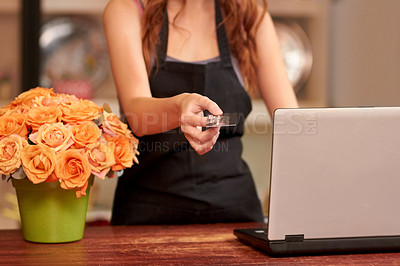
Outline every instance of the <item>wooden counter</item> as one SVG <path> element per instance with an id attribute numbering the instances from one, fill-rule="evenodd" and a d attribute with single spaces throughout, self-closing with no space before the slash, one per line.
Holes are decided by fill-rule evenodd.
<path id="1" fill-rule="evenodd" d="M 243 244 L 236 239 L 232 232 L 233 228 L 244 228 L 259 227 L 260 224 L 246 224 L 185 225 L 177 226 L 122 226 L 114 227 L 108 226 L 90 227 L 86 228 L 84 239 L 77 242 L 62 244 L 37 244 L 24 241 L 20 230 L 0 230 L 0 265 L 55 265 L 59 264 L 70 265 L 97 265 L 112 264 L 116 265 L 147 264 L 153 265 L 178 264 L 184 265 L 235 264 L 295 264 L 300 263 L 310 265 L 336 265 L 340 264 L 351 265 L 357 264 L 364 265 L 400 265 L 400 253 L 366 254 L 292 257 L 284 258 L 271 258 L 264 253 Z"/>

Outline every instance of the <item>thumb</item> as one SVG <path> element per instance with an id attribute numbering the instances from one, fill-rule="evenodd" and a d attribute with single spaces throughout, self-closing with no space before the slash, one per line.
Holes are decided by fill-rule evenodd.
<path id="1" fill-rule="evenodd" d="M 205 106 L 204 106 L 211 114 L 216 115 L 222 115 L 223 113 L 223 112 L 219 106 L 213 101 L 208 98 L 206 98 L 207 100 L 207 102 Z"/>

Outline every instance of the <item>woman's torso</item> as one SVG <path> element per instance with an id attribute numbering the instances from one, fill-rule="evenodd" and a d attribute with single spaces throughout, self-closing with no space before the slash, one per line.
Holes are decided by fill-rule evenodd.
<path id="1" fill-rule="evenodd" d="M 164 16 L 164 21 L 160 36 L 160 44 L 157 55 L 158 68 L 153 67 L 149 80 L 153 97 L 170 97 L 183 92 L 198 93 L 206 96 L 217 103 L 224 112 L 234 112 L 239 114 L 237 127 L 222 128 L 220 137 L 212 150 L 201 157 L 192 149 L 179 128 L 165 132 L 140 138 L 140 164 L 130 169 L 120 178 L 115 197 L 113 219 L 113 224 L 156 223 L 254 221 L 260 221 L 262 217 L 260 204 L 256 194 L 254 184 L 248 166 L 241 158 L 242 148 L 241 137 L 244 131 L 244 121 L 251 109 L 250 98 L 240 83 L 233 67 L 226 33 L 223 27 L 219 28 L 216 35 L 218 60 L 201 64 L 169 60 L 165 51 L 176 51 L 169 48 L 172 40 L 169 36 L 170 26 L 166 22 L 167 16 Z M 203 56 L 212 56 L 212 49 L 193 60 L 198 61 Z M 189 54 L 180 52 L 179 56 Z M 140 218 L 136 215 L 140 211 Z M 171 56 L 176 56 L 173 52 Z"/>

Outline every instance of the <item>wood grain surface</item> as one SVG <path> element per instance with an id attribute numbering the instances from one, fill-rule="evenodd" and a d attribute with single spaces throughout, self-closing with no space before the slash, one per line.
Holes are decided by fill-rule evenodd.
<path id="1" fill-rule="evenodd" d="M 136 264 L 143 265 L 214 265 L 218 264 L 245 265 L 257 264 L 286 265 L 300 264 L 307 265 L 400 265 L 400 253 L 359 254 L 341 255 L 272 258 L 260 251 L 239 242 L 233 234 L 233 228 L 249 228 L 262 226 L 262 224 L 246 223 L 244 224 L 227 224 L 148 226 L 97 226 L 87 227 L 84 238 L 77 242 L 61 244 L 38 244 L 24 241 L 20 230 L 0 230 L 0 265 L 132 265 Z"/>

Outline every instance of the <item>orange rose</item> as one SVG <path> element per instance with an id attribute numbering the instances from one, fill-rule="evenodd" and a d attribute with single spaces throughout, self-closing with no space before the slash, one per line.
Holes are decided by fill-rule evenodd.
<path id="1" fill-rule="evenodd" d="M 27 114 L 29 110 L 31 108 L 23 104 L 17 106 L 9 104 L 9 105 L 6 106 L 0 109 L 0 116 L 12 115 L 17 114 Z"/>
<path id="2" fill-rule="evenodd" d="M 138 162 L 136 155 L 135 141 L 136 139 L 132 136 L 118 135 L 115 137 L 106 137 L 107 142 L 111 142 L 115 145 L 114 154 L 116 163 L 112 168 L 113 171 L 118 171 L 132 166 L 133 164 L 133 159 L 137 164 Z"/>
<path id="3" fill-rule="evenodd" d="M 98 141 L 101 135 L 101 131 L 95 123 L 91 121 L 88 121 L 77 124 L 71 127 L 72 137 L 76 144 L 75 145 L 77 148 L 81 148 L 94 143 Z"/>
<path id="4" fill-rule="evenodd" d="M 100 179 L 104 179 L 111 168 L 111 166 L 115 165 L 114 150 L 114 143 L 108 142 L 100 142 L 100 141 L 95 144 L 90 146 L 86 151 L 86 155 L 88 159 L 90 166 L 92 170 L 92 174 L 100 178 Z"/>
<path id="5" fill-rule="evenodd" d="M 29 145 L 24 147 L 21 152 L 21 158 L 24 171 L 28 178 L 32 183 L 37 184 L 45 181 L 53 173 L 56 163 L 56 156 L 55 151 L 51 148 L 47 146 L 42 144 L 36 145 Z"/>
<path id="6" fill-rule="evenodd" d="M 24 147 L 28 145 L 27 141 L 21 137 L 15 134 L 6 137 L 0 140 L 0 174 L 7 175 L 14 173 L 21 165 L 21 151 Z"/>
<path id="7" fill-rule="evenodd" d="M 85 184 L 84 185 L 84 186 L 77 188 L 75 188 L 76 196 L 78 198 L 83 197 L 81 196 L 86 196 L 86 192 L 88 185 L 89 180 L 87 180 Z"/>
<path id="8" fill-rule="evenodd" d="M 72 104 L 67 105 L 63 105 L 61 106 L 61 110 L 63 114 L 61 118 L 65 123 L 69 123 L 72 124 L 84 121 L 92 121 L 100 117 L 100 113 L 102 110 L 101 108 L 97 106 L 94 102 L 87 100 L 82 100 L 80 101 L 70 103 Z"/>
<path id="9" fill-rule="evenodd" d="M 59 97 L 56 96 L 52 97 L 43 96 L 39 96 L 35 98 L 32 103 L 32 107 L 45 106 L 57 106 L 61 104 Z"/>
<path id="10" fill-rule="evenodd" d="M 79 102 L 80 101 L 79 98 L 74 95 L 64 94 L 58 94 L 58 98 L 59 98 L 61 104 L 65 105 L 69 105 L 75 102 Z"/>
<path id="11" fill-rule="evenodd" d="M 16 114 L 12 115 L 0 116 L 0 139 L 4 137 L 12 134 L 16 134 L 22 137 L 26 137 L 28 133 L 28 130 L 25 122 L 27 117 L 23 114 Z"/>
<path id="12" fill-rule="evenodd" d="M 79 150 L 75 149 L 71 149 L 69 150 L 63 151 L 57 154 L 56 158 L 57 160 L 57 164 L 55 168 L 55 174 L 60 181 L 60 186 L 64 189 L 77 189 L 77 197 L 86 193 L 80 189 L 87 186 L 88 180 L 91 174 L 91 169 L 88 160 L 84 154 L 84 153 Z"/>
<path id="13" fill-rule="evenodd" d="M 37 131 L 40 126 L 46 123 L 50 124 L 53 123 L 59 122 L 62 114 L 60 109 L 56 106 L 41 106 L 37 107 L 34 107 L 29 110 L 27 117 L 27 124 L 31 126 L 34 131 Z"/>
<path id="14" fill-rule="evenodd" d="M 28 106 L 31 106 L 32 103 L 35 98 L 35 97 L 42 96 L 50 97 L 55 95 L 53 89 L 41 88 L 42 87 L 37 87 L 32 89 L 31 89 L 28 91 L 21 93 L 12 103 L 12 104 L 17 105 L 24 104 Z"/>
<path id="15" fill-rule="evenodd" d="M 61 122 L 57 123 L 51 124 L 46 124 L 42 125 L 36 133 L 30 134 L 29 138 L 32 142 L 44 144 L 49 147 L 53 148 L 56 152 L 68 149 L 73 143 L 72 137 L 71 130 L 67 127 Z"/>
<path id="16" fill-rule="evenodd" d="M 11 114 L 27 114 L 29 111 L 30 107 L 24 104 L 20 104 L 22 105 L 15 106 L 11 111 Z"/>
<path id="17" fill-rule="evenodd" d="M 0 116 L 8 115 L 12 113 L 15 107 L 16 106 L 14 106 L 10 104 L 9 104 L 1 108 L 0 109 Z"/>
<path id="18" fill-rule="evenodd" d="M 104 111 L 103 113 L 104 115 L 104 121 L 102 125 L 103 127 L 103 131 L 107 134 L 112 135 L 110 136 L 123 135 L 127 135 L 131 134 L 131 132 L 128 128 L 127 124 L 123 123 L 115 114 Z"/>

